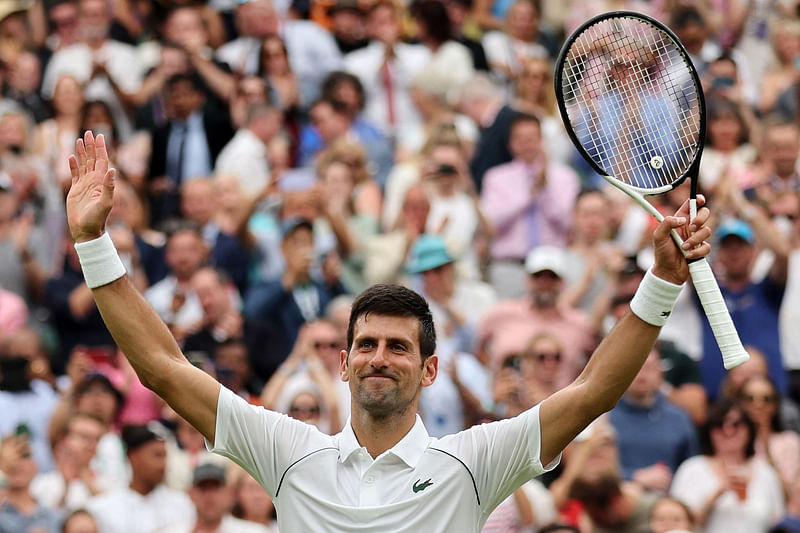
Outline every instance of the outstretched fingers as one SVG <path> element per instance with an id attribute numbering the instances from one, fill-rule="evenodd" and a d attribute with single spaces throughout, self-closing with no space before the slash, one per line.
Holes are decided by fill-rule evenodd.
<path id="1" fill-rule="evenodd" d="M 95 169 L 96 154 L 95 141 L 93 134 L 91 130 L 87 130 L 84 135 L 84 142 L 86 154 L 86 163 L 87 171 L 90 172 Z"/>
<path id="2" fill-rule="evenodd" d="M 100 133 L 95 140 L 96 152 L 96 160 L 95 167 L 98 172 L 106 175 L 108 171 L 109 160 L 105 142 L 104 135 Z"/>

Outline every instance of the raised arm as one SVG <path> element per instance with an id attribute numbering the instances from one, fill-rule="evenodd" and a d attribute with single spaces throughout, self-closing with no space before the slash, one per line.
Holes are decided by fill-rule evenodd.
<path id="1" fill-rule="evenodd" d="M 201 432 L 210 442 L 214 442 L 217 404 L 220 386 L 212 377 L 194 366 L 184 357 L 169 330 L 131 282 L 126 274 L 92 290 L 94 299 L 108 329 L 138 375 L 142 383 L 163 398 L 173 409 Z M 72 238 L 78 243 L 88 242 L 103 236 L 107 217 L 112 205 L 116 169 L 108 169 L 108 156 L 102 134 L 95 139 L 91 132 L 86 132 L 84 139 L 77 140 L 75 153 L 69 160 L 72 180 L 66 203 L 68 224 Z M 84 274 L 88 279 L 87 269 L 99 267 L 84 265 Z"/>
<path id="2" fill-rule="evenodd" d="M 647 323 L 629 311 L 595 350 L 580 376 L 570 385 L 554 394 L 542 403 L 540 409 L 540 420 L 542 437 L 541 454 L 542 464 L 546 464 L 555 458 L 568 443 L 595 418 L 614 407 L 634 378 L 652 349 L 660 328 Z M 698 228 L 690 237 L 685 229 L 688 218 L 688 200 L 674 216 L 668 217 L 657 227 L 653 235 L 655 258 L 652 274 L 664 281 L 679 285 L 685 282 L 688 277 L 688 264 L 670 236 L 670 229 L 676 229 L 691 249 L 687 253 L 687 259 L 702 258 L 710 252 L 710 245 L 704 241 L 711 236 L 711 230 L 705 224 L 709 216 L 709 209 L 701 208 L 692 224 Z M 698 196 L 698 205 L 702 205 L 705 200 Z"/>

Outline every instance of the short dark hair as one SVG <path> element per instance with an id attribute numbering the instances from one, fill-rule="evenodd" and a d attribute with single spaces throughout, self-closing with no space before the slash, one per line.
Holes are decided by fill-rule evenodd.
<path id="1" fill-rule="evenodd" d="M 418 0 L 411 4 L 410 8 L 410 12 L 413 18 L 423 23 L 430 38 L 440 45 L 452 39 L 452 25 L 445 4 L 439 0 Z"/>
<path id="2" fill-rule="evenodd" d="M 333 71 L 324 79 L 321 90 L 322 97 L 329 100 L 336 100 L 336 89 L 342 84 L 351 84 L 355 89 L 358 95 L 359 101 L 359 111 L 363 110 L 365 104 L 366 98 L 364 86 L 358 77 L 348 72 L 342 71 Z"/>
<path id="3" fill-rule="evenodd" d="M 513 131 L 519 124 L 528 123 L 535 123 L 541 131 L 541 121 L 536 115 L 528 113 L 520 112 L 516 112 L 513 116 L 509 126 L 509 133 Z"/>
<path id="4" fill-rule="evenodd" d="M 398 285 L 384 284 L 378 284 L 370 287 L 361 293 L 353 303 L 349 320 L 347 332 L 347 343 L 348 351 L 352 348 L 355 322 L 361 316 L 366 316 L 371 313 L 397 317 L 413 317 L 418 319 L 419 325 L 419 341 L 422 359 L 423 361 L 435 352 L 436 346 L 436 334 L 430 309 L 424 298 L 414 291 Z"/>

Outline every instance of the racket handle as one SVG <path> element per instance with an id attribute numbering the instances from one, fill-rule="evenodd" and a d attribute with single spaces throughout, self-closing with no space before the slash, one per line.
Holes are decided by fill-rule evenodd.
<path id="1" fill-rule="evenodd" d="M 716 280 L 706 259 L 704 258 L 689 263 L 689 269 L 696 292 L 700 300 L 722 355 L 724 367 L 727 370 L 739 365 L 749 360 L 749 356 L 743 347 L 727 308 Z"/>

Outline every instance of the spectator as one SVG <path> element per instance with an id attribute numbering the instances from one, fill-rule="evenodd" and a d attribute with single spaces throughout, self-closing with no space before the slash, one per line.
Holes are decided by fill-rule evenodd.
<path id="1" fill-rule="evenodd" d="M 311 275 L 311 267 L 314 260 L 314 239 L 311 221 L 304 219 L 290 219 L 284 223 L 281 249 L 286 262 L 286 268 L 280 280 L 262 282 L 254 285 L 245 297 L 244 315 L 246 320 L 257 324 L 266 322 L 276 325 L 279 329 L 274 331 L 275 337 L 270 340 L 280 358 L 273 362 L 273 369 L 290 353 L 302 325 L 320 317 L 327 303 L 344 290 L 337 280 L 332 284 L 315 280 Z"/>
<path id="2" fill-rule="evenodd" d="M 319 153 L 339 140 L 349 138 L 363 145 L 370 163 L 375 170 L 374 178 L 381 184 L 385 183 L 387 177 L 393 163 L 393 155 L 389 141 L 379 132 L 364 122 L 353 122 L 347 104 L 336 100 L 328 100 L 322 99 L 313 104 L 310 109 L 310 120 L 314 130 L 308 130 L 301 139 L 300 146 L 300 160 L 303 165 L 308 166 L 312 164 Z"/>
<path id="3" fill-rule="evenodd" d="M 231 512 L 236 518 L 260 524 L 268 528 L 269 532 L 277 532 L 275 509 L 270 496 L 262 486 L 246 472 L 239 468 L 233 469 L 234 479 L 231 484 L 234 492 L 234 504 Z"/>
<path id="4" fill-rule="evenodd" d="M 247 252 L 238 240 L 233 236 L 222 231 L 216 219 L 219 209 L 219 201 L 214 182 L 209 178 L 197 178 L 182 185 L 180 209 L 184 217 L 198 228 L 209 251 L 208 261 L 214 266 L 224 271 L 235 285 L 241 295 L 247 290 L 249 259 Z"/>
<path id="5" fill-rule="evenodd" d="M 748 126 L 737 105 L 725 99 L 714 99 L 708 101 L 708 126 L 707 145 L 704 150 L 699 179 L 704 192 L 712 198 L 716 195 L 717 189 L 725 179 L 734 179 L 739 182 L 748 174 L 748 166 L 755 161 L 757 153 L 753 145 L 749 143 L 750 136 Z"/>
<path id="6" fill-rule="evenodd" d="M 39 93 L 42 75 L 42 65 L 40 57 L 31 51 L 24 50 L 19 52 L 11 63 L 7 65 L 7 77 L 3 86 L 3 97 L 14 101 L 33 117 L 37 123 L 51 117 L 50 109 Z"/>
<path id="7" fill-rule="evenodd" d="M 186 533 L 202 531 L 213 531 L 221 533 L 268 533 L 273 530 L 262 525 L 245 521 L 231 515 L 232 499 L 231 487 L 226 484 L 226 473 L 223 467 L 213 463 L 205 463 L 197 466 L 194 470 L 191 486 L 188 491 L 196 512 L 196 520 L 189 521 L 158 530 L 163 533 Z"/>
<path id="8" fill-rule="evenodd" d="M 39 123 L 33 133 L 33 150 L 52 170 L 63 194 L 68 190 L 71 179 L 67 162 L 67 158 L 74 148 L 74 139 L 80 135 L 79 129 L 81 117 L 80 112 L 84 104 L 83 88 L 80 82 L 73 76 L 69 74 L 64 74 L 55 81 L 53 95 L 50 102 L 54 112 L 54 117 Z M 57 6 L 76 6 L 71 2 L 63 2 Z"/>
<path id="9" fill-rule="evenodd" d="M 546 58 L 555 55 L 556 49 L 555 45 L 540 29 L 540 16 L 538 3 L 528 0 L 516 0 L 507 11 L 504 31 L 497 30 L 489 32 L 484 36 L 482 42 L 492 71 L 499 79 L 510 80 L 521 71 L 520 61 L 532 57 Z M 548 46 L 553 50 L 548 50 Z"/>
<path id="10" fill-rule="evenodd" d="M 675 498 L 667 496 L 663 496 L 656 501 L 651 511 L 650 526 L 652 533 L 689 532 L 694 530 L 694 519 L 691 510 L 682 502 Z"/>
<path id="11" fill-rule="evenodd" d="M 395 4 L 389 1 L 377 1 L 370 6 L 367 13 L 367 34 L 370 41 L 366 47 L 350 53 L 344 58 L 344 68 L 359 78 L 365 90 L 366 98 L 365 117 L 378 126 L 385 135 L 405 145 L 406 130 L 417 128 L 420 119 L 411 101 L 409 93 L 409 85 L 414 76 L 430 62 L 430 53 L 424 46 L 404 43 L 400 39 L 401 14 Z"/>
<path id="12" fill-rule="evenodd" d="M 692 510 L 698 523 L 706 533 L 766 531 L 769 526 L 782 515 L 784 508 L 784 499 L 780 481 L 774 469 L 754 455 L 754 443 L 757 429 L 742 408 L 729 400 L 722 399 L 710 408 L 708 419 L 700 434 L 702 453 L 684 462 L 675 473 L 670 494 L 687 504 Z"/>
<path id="13" fill-rule="evenodd" d="M 536 405 L 561 388 L 558 382 L 563 359 L 563 349 L 559 340 L 548 332 L 541 332 L 532 337 L 525 350 L 521 355 L 518 363 L 522 370 L 526 388 L 532 405 Z"/>
<path id="14" fill-rule="evenodd" d="M 165 105 L 168 121 L 164 126 L 157 127 L 153 132 L 152 152 L 150 158 L 148 182 L 147 186 L 151 213 L 151 223 L 156 225 L 178 214 L 179 192 L 183 183 L 196 178 L 210 175 L 218 154 L 233 135 L 228 117 L 204 109 L 205 99 L 199 80 L 194 75 L 176 74 L 169 79 L 165 86 Z"/>
<path id="15" fill-rule="evenodd" d="M 156 424 L 150 424 L 146 426 L 126 426 L 123 430 L 122 435 L 131 469 L 130 486 L 114 489 L 94 498 L 89 502 L 88 509 L 96 519 L 102 531 L 152 533 L 164 527 L 190 522 L 194 513 L 191 502 L 185 494 L 163 486 L 166 463 L 166 453 L 165 436 L 162 428 Z"/>
<path id="16" fill-rule="evenodd" d="M 796 432 L 783 429 L 780 414 L 781 396 L 774 384 L 769 378 L 757 375 L 749 378 L 742 384 L 738 398 L 743 408 L 754 423 L 756 428 L 756 436 L 755 445 L 756 455 L 773 466 L 780 477 L 787 495 L 792 484 L 800 475 L 800 436 Z"/>
<path id="17" fill-rule="evenodd" d="M 279 109 L 283 111 L 288 121 L 294 125 L 295 113 L 301 108 L 310 104 L 300 100 L 301 95 L 298 90 L 298 81 L 292 69 L 284 41 L 278 35 L 270 35 L 265 38 L 260 48 L 258 76 L 266 82 L 270 96 L 269 101 Z"/>
<path id="18" fill-rule="evenodd" d="M 341 53 L 346 54 L 367 46 L 365 15 L 360 4 L 357 0 L 336 0 L 327 11 L 331 21 L 331 32 Z"/>
<path id="19" fill-rule="evenodd" d="M 187 352 L 203 352 L 207 357 L 211 357 L 224 342 L 243 337 L 243 319 L 239 309 L 241 302 L 240 298 L 234 287 L 225 273 L 210 267 L 202 267 L 192 275 L 190 285 L 202 309 L 202 319 L 198 328 L 187 336 L 183 343 L 183 349 Z"/>
<path id="20" fill-rule="evenodd" d="M 564 285 L 564 273 L 566 269 L 564 254 L 561 249 L 550 246 L 540 246 L 531 251 L 525 261 L 525 268 L 528 275 L 528 296 L 522 299 L 502 300 L 485 314 L 478 329 L 478 342 L 481 350 L 487 350 L 493 362 L 502 361 L 509 354 L 521 354 L 531 338 L 539 332 L 546 331 L 557 337 L 563 348 L 563 361 L 558 379 L 559 388 L 568 384 L 580 371 L 585 363 L 585 357 L 595 342 L 595 330 L 587 316 L 579 310 L 558 304 Z"/>
<path id="21" fill-rule="evenodd" d="M 699 452 L 694 426 L 686 412 L 669 401 L 659 390 L 663 383 L 660 354 L 654 349 L 616 407 L 610 412 L 609 419 L 617 435 L 621 470 L 623 477 L 636 482 L 647 490 L 664 493 L 669 489 L 673 474 L 681 463 Z"/>
<path id="22" fill-rule="evenodd" d="M 759 228 L 758 238 L 765 237 L 762 242 L 769 243 L 774 229 L 770 230 L 766 218 L 751 219 L 752 227 L 742 220 L 732 219 L 722 223 L 717 229 L 715 237 L 718 244 L 714 264 L 721 291 L 728 304 L 733 321 L 744 344 L 754 346 L 764 353 L 768 362 L 770 376 L 784 395 L 787 390 L 787 378 L 778 344 L 778 314 L 786 280 L 786 251 L 776 247 L 776 257 L 768 275 L 760 282 L 753 282 L 750 277 L 755 253 L 756 233 L 753 228 Z M 703 357 L 701 362 L 704 384 L 710 397 L 714 397 L 718 394 L 722 379 L 722 366 L 718 348 L 707 321 L 703 321 Z M 755 214 L 759 217 L 764 217 L 759 213 Z"/>
<path id="23" fill-rule="evenodd" d="M 125 141 L 132 132 L 131 122 L 125 113 L 123 93 L 136 93 L 141 83 L 141 73 L 138 61 L 133 47 L 111 39 L 109 33 L 111 22 L 111 9 L 103 0 L 79 0 L 79 14 L 81 42 L 62 48 L 54 53 L 44 72 L 42 92 L 46 98 L 53 98 L 56 82 L 65 74 L 70 74 L 85 86 L 85 98 L 90 99 L 100 99 L 107 102 L 113 112 L 115 121 L 120 130 L 120 139 Z"/>
<path id="24" fill-rule="evenodd" d="M 510 149 L 510 130 L 515 114 L 513 110 L 506 104 L 500 90 L 487 75 L 477 74 L 469 82 L 464 85 L 460 95 L 459 106 L 462 113 L 474 121 L 481 131 L 470 165 L 471 174 L 476 186 L 477 191 L 481 192 L 484 175 L 490 168 L 509 162 L 513 159 Z"/>
<path id="25" fill-rule="evenodd" d="M 764 129 L 760 159 L 760 167 L 756 171 L 755 183 L 751 185 L 754 190 L 744 192 L 749 196 L 765 207 L 771 216 L 782 215 L 792 217 L 798 208 L 798 194 L 800 190 L 800 176 L 797 171 L 798 157 L 800 153 L 800 127 L 792 120 L 767 122 Z"/>
<path id="26" fill-rule="evenodd" d="M 537 57 L 520 58 L 520 70 L 514 75 L 514 108 L 523 113 L 536 116 L 540 121 L 545 152 L 552 161 L 562 164 L 568 164 L 573 154 L 573 145 L 569 140 L 557 109 L 555 94 L 553 87 L 553 66 L 548 59 Z"/>
<path id="27" fill-rule="evenodd" d="M 103 486 L 102 481 L 92 467 L 91 462 L 96 453 L 98 443 L 107 430 L 105 422 L 96 416 L 78 412 L 72 416 L 66 424 L 66 433 L 53 445 L 56 467 L 53 471 L 39 474 L 32 481 L 31 492 L 41 505 L 54 510 L 65 510 L 71 512 L 85 507 L 91 497 L 103 492 L 110 487 Z"/>
<path id="28" fill-rule="evenodd" d="M 516 297 L 523 292 L 525 284 L 525 273 L 522 262 L 530 250 L 541 245 L 564 246 L 570 221 L 563 214 L 571 210 L 579 189 L 579 182 L 575 173 L 568 168 L 549 160 L 542 143 L 541 125 L 538 119 L 532 115 L 513 118 L 510 127 L 509 149 L 515 158 L 510 162 L 491 168 L 485 174 L 481 196 L 481 205 L 493 232 L 490 254 L 489 280 L 502 298 Z"/>
<path id="29" fill-rule="evenodd" d="M 38 337 L 29 335 L 27 331 L 22 330 L 4 340 L 0 346 L 0 411 L 3 415 L 0 419 L 0 438 L 15 434 L 25 434 L 26 448 L 32 453 L 39 470 L 46 473 L 53 468 L 53 460 L 48 438 L 48 425 L 59 398 L 50 384 L 36 377 L 33 366 L 42 363 L 42 355 L 41 341 Z"/>
<path id="30" fill-rule="evenodd" d="M 202 320 L 202 308 L 196 294 L 191 287 L 191 278 L 207 260 L 208 249 L 199 232 L 190 226 L 178 229 L 168 236 L 165 248 L 165 261 L 170 270 L 170 274 L 144 292 L 144 296 L 169 327 L 178 341 L 182 341 L 188 334 L 196 329 Z"/>
<path id="31" fill-rule="evenodd" d="M 255 104 L 249 107 L 245 122 L 230 141 L 222 150 L 218 156 L 214 171 L 218 174 L 229 174 L 236 177 L 244 194 L 251 197 L 256 195 L 269 184 L 271 178 L 267 151 L 267 147 L 273 138 L 280 133 L 282 121 L 281 115 L 276 109 L 264 104 Z"/>
<path id="32" fill-rule="evenodd" d="M 61 529 L 61 533 L 99 533 L 97 523 L 92 515 L 87 511 L 83 509 L 79 509 L 69 514 L 64 521 Z"/>
<path id="33" fill-rule="evenodd" d="M 259 396 L 263 386 L 263 382 L 257 378 L 254 374 L 247 344 L 240 338 L 232 338 L 224 341 L 219 344 L 212 355 L 217 378 L 227 387 L 235 393 L 245 398 L 249 403 L 260 404 Z"/>
<path id="34" fill-rule="evenodd" d="M 472 57 L 474 70 L 488 71 L 489 67 L 485 52 L 481 41 L 465 34 L 468 29 L 468 19 L 473 9 L 473 0 L 449 0 L 445 3 L 451 24 L 453 38 L 469 50 Z"/>
<path id="35" fill-rule="evenodd" d="M 761 84 L 758 105 L 758 110 L 761 116 L 768 116 L 774 109 L 780 95 L 791 88 L 797 82 L 797 67 L 795 60 L 800 54 L 800 25 L 797 20 L 786 19 L 777 21 L 772 28 L 771 36 L 772 46 L 777 62 L 766 72 Z"/>
<path id="36" fill-rule="evenodd" d="M 46 48 L 54 52 L 78 43 L 81 39 L 80 16 L 79 8 L 77 2 L 70 0 L 59 0 L 51 4 L 47 12 L 47 17 L 52 30 L 46 41 Z"/>
<path id="37" fill-rule="evenodd" d="M 43 531 L 47 533 L 58 533 L 61 520 L 61 516 L 56 511 L 44 507 L 37 503 L 30 490 L 30 485 L 37 471 L 37 464 L 33 458 L 27 437 L 23 434 L 5 436 L 0 443 L 0 471 L 4 476 L 6 484 L 6 492 L 4 500 L 0 506 L 0 530 L 9 532 L 36 531 Z"/>
<path id="38" fill-rule="evenodd" d="M 426 232 L 427 221 L 430 210 L 430 204 L 428 194 L 422 184 L 416 184 L 407 189 L 404 194 L 401 213 L 395 228 L 391 231 L 374 237 L 366 245 L 366 257 L 364 269 L 365 280 L 368 284 L 381 283 L 401 283 L 403 279 L 405 266 L 409 249 L 417 238 Z"/>

